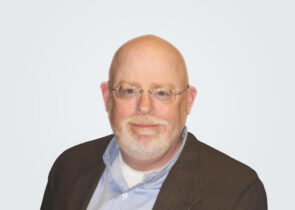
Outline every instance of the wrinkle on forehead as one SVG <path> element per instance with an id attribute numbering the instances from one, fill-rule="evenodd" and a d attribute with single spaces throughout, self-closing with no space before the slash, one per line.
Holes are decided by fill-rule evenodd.
<path id="1" fill-rule="evenodd" d="M 117 73 L 118 75 L 121 66 L 127 66 L 135 59 L 140 60 L 140 62 L 146 62 L 147 66 L 151 62 L 156 59 L 159 61 L 163 60 L 165 64 L 171 66 L 171 71 L 175 71 L 176 74 L 182 86 L 188 84 L 188 78 L 186 66 L 183 57 L 176 47 L 171 44 L 165 40 L 156 36 L 152 35 L 146 35 L 138 37 L 127 42 L 118 49 L 115 54 L 112 61 L 109 72 L 109 81 L 114 83 Z M 158 73 L 161 73 L 161 70 L 159 69 Z"/>

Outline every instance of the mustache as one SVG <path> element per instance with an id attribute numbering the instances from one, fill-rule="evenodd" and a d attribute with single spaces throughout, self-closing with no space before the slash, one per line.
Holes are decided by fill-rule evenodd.
<path id="1" fill-rule="evenodd" d="M 127 119 L 123 122 L 125 123 L 136 124 L 141 124 L 158 125 L 167 125 L 168 123 L 167 121 L 160 119 L 159 119 L 155 117 L 132 117 Z"/>

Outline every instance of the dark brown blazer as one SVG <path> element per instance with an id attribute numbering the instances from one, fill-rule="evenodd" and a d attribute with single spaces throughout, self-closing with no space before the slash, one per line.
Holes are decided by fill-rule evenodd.
<path id="1" fill-rule="evenodd" d="M 197 140 L 191 133 L 188 133 L 186 144 L 179 158 L 171 170 L 162 186 L 154 206 L 153 210 L 261 210 L 267 210 L 267 205 L 266 194 L 262 183 L 254 170 L 222 153 Z M 50 172 L 46 189 L 41 207 L 41 210 L 82 210 L 86 209 L 105 167 L 102 157 L 107 146 L 113 135 L 112 135 L 78 145 L 65 151 L 55 162 Z"/>

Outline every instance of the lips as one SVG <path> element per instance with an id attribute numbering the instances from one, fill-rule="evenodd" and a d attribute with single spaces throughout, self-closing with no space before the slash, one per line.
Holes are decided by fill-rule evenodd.
<path id="1" fill-rule="evenodd" d="M 130 124 L 133 126 L 139 128 L 154 128 L 158 126 L 157 124 Z"/>

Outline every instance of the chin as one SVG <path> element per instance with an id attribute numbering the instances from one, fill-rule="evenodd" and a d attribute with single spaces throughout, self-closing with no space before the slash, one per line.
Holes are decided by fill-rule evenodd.
<path id="1" fill-rule="evenodd" d="M 121 150 L 130 157 L 137 160 L 148 160 L 155 159 L 159 158 L 163 156 L 172 148 L 176 145 L 180 136 L 180 131 L 176 130 L 176 129 L 172 132 L 156 132 L 149 130 L 140 130 L 140 132 L 134 132 L 126 126 L 122 126 L 122 127 L 114 132 Z"/>

